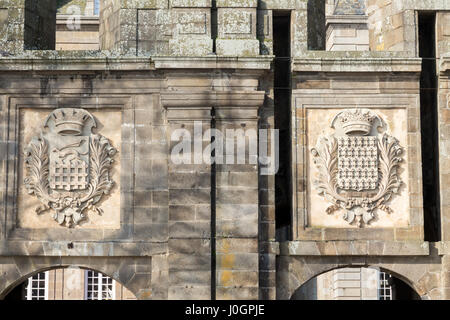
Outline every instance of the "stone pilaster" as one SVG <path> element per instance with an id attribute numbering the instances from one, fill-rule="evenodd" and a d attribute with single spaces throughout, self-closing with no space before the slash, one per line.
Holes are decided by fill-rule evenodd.
<path id="1" fill-rule="evenodd" d="M 439 166 L 441 218 L 442 241 L 450 241 L 450 234 L 449 230 L 450 224 L 449 220 L 450 214 L 450 137 L 449 139 L 450 130 L 450 57 L 443 57 L 441 61 L 440 69 L 441 73 L 439 79 L 438 108 L 438 121 L 440 142 L 439 143 Z"/>
<path id="2" fill-rule="evenodd" d="M 210 199 L 211 191 L 211 166 L 204 161 L 203 151 L 210 142 L 210 138 L 205 133 L 211 126 L 211 108 L 197 105 L 185 106 L 195 95 L 185 94 L 181 95 L 163 94 L 162 99 L 167 111 L 168 125 L 168 137 L 170 141 L 169 176 L 169 254 L 168 258 L 169 280 L 168 299 L 211 299 L 211 249 L 210 245 L 211 205 Z M 179 143 L 184 143 L 185 148 L 181 151 Z M 183 159 L 175 158 L 182 155 Z"/>
<path id="3" fill-rule="evenodd" d="M 437 15 L 437 57 L 440 58 L 446 54 L 450 53 L 450 12 L 438 12 Z"/>
<path id="4" fill-rule="evenodd" d="M 159 242 L 168 241 L 169 219 L 169 199 L 168 182 L 169 178 L 168 167 L 168 152 L 169 148 L 166 135 L 166 129 L 163 124 L 161 108 L 158 95 L 140 95 L 135 98 L 136 105 L 134 119 L 134 128 L 129 128 L 131 135 L 135 134 L 135 158 L 129 159 L 135 163 L 134 210 L 134 226 L 135 238 L 141 240 L 151 240 Z"/>
<path id="5" fill-rule="evenodd" d="M 222 164 L 216 164 L 216 217 L 217 243 L 216 268 L 217 286 L 216 291 L 218 299 L 230 300 L 237 299 L 259 299 L 259 250 L 258 235 L 259 209 L 258 192 L 259 180 L 257 159 L 258 149 L 258 109 L 263 103 L 263 97 L 260 93 L 248 94 L 245 100 L 239 100 L 239 95 L 231 97 L 230 106 L 218 106 L 216 110 L 216 127 L 224 136 L 224 158 Z"/>
<path id="6" fill-rule="evenodd" d="M 367 16 L 342 15 L 327 16 L 326 23 L 327 27 L 326 32 L 326 51 L 369 51 L 369 32 L 367 24 Z"/>

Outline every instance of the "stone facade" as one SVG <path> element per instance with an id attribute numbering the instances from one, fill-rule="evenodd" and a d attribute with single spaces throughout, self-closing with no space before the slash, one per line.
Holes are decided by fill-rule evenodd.
<path id="1" fill-rule="evenodd" d="M 424 299 L 450 299 L 450 129 L 450 4 L 440 0 L 345 1 L 237 0 L 198 1 L 184 0 L 100 0 L 98 23 L 88 16 L 93 8 L 92 1 L 72 1 L 86 16 L 80 18 L 82 31 L 64 30 L 68 6 L 57 9 L 56 1 L 41 1 L 33 7 L 27 0 L 0 0 L 0 298 L 4 298 L 13 288 L 38 271 L 75 266 L 97 270 L 117 280 L 138 299 L 294 299 L 296 291 L 311 278 L 334 269 L 352 267 L 377 267 L 405 281 Z M 230 151 L 229 143 L 247 139 L 246 132 L 275 128 L 278 104 L 273 81 L 280 72 L 290 73 L 291 88 L 285 91 L 290 105 L 290 122 L 280 129 L 289 130 L 291 152 L 283 160 L 292 173 L 288 185 L 291 224 L 277 230 L 279 215 L 275 174 L 264 175 L 265 167 L 259 163 L 212 163 L 213 153 L 204 152 L 213 140 L 207 129 L 233 130 L 235 136 L 223 140 L 223 150 Z M 439 143 L 440 241 L 426 241 L 422 183 L 421 96 L 422 60 L 419 55 L 418 14 L 424 10 L 436 11 L 437 134 Z M 366 140 L 374 143 L 368 166 L 380 175 L 350 177 L 338 187 L 332 181 L 344 158 L 352 170 L 364 168 L 358 155 L 339 156 L 339 152 L 354 152 L 355 147 L 313 153 L 313 148 L 326 148 L 332 139 L 346 138 L 356 145 Z M 275 57 L 277 18 L 289 16 L 290 57 Z M 175 163 L 171 155 L 179 146 L 180 131 L 191 149 L 185 153 L 192 163 Z M 278 58 L 290 59 L 290 70 L 276 70 L 273 61 Z M 72 180 L 79 168 L 88 168 L 81 185 Z M 66 188 L 56 187 L 56 168 L 61 169 Z M 342 112 L 353 113 L 359 111 L 338 126 L 335 120 Z M 318 155 L 325 155 L 325 172 L 314 164 Z M 277 141 L 270 135 L 262 141 L 273 147 Z M 312 39 L 327 50 L 313 50 Z M 65 110 L 71 115 L 60 118 L 54 113 Z M 87 134 L 83 129 L 88 120 L 92 122 Z M 363 146 L 357 149 L 366 154 L 371 150 Z M 314 26 L 315 21 L 323 21 L 324 26 Z M 30 174 L 38 177 L 30 185 Z M 323 29 L 321 36 L 311 34 Z M 98 24 L 98 32 L 89 26 Z"/>

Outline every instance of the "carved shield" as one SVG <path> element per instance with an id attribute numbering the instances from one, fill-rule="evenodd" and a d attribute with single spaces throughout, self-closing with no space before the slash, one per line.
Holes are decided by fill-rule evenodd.
<path id="1" fill-rule="evenodd" d="M 87 189 L 89 184 L 89 150 L 90 138 L 88 137 L 69 136 L 62 140 L 52 136 L 48 139 L 50 147 L 49 183 L 51 190 L 79 191 Z"/>
<path id="2" fill-rule="evenodd" d="M 30 194 L 35 194 L 43 204 L 35 210 L 38 214 L 51 209 L 55 212 L 53 217 L 60 225 L 65 224 L 70 227 L 77 224 L 86 218 L 85 210 L 89 209 L 101 214 L 101 209 L 94 205 L 101 199 L 103 194 L 108 194 L 114 183 L 111 179 L 109 171 L 113 162 L 112 158 L 117 151 L 110 143 L 108 139 L 98 134 L 92 134 L 92 128 L 96 126 L 95 118 L 86 110 L 70 108 L 55 109 L 48 117 L 44 126 L 48 128 L 47 132 L 43 131 L 39 137 L 34 137 L 25 149 L 25 163 L 28 170 L 24 183 Z"/>
<path id="3" fill-rule="evenodd" d="M 334 134 L 320 136 L 316 147 L 311 149 L 314 161 L 319 173 L 318 178 L 315 182 L 316 190 L 333 204 L 326 210 L 328 214 L 341 210 L 345 211 L 343 218 L 351 224 L 356 221 L 360 228 L 375 218 L 373 211 L 379 209 L 391 214 L 392 209 L 385 204 L 395 194 L 402 183 L 397 173 L 397 169 L 402 159 L 402 150 L 397 139 L 386 133 L 380 135 L 376 128 L 382 124 L 381 118 L 369 109 L 349 109 L 342 111 L 335 116 L 330 127 L 336 130 Z"/>
<path id="4" fill-rule="evenodd" d="M 378 186 L 378 142 L 377 137 L 369 136 L 347 136 L 347 137 L 338 137 L 338 187 L 344 190 L 352 190 L 356 191 L 371 190 L 375 190 Z"/>

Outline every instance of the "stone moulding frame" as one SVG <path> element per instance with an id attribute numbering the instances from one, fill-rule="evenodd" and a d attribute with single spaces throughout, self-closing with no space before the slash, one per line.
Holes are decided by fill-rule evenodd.
<path id="1" fill-rule="evenodd" d="M 396 241 L 423 241 L 423 213 L 421 175 L 421 157 L 419 109 L 420 105 L 418 94 L 366 94 L 354 95 L 333 93 L 333 96 L 327 97 L 320 93 L 302 90 L 302 92 L 293 92 L 292 127 L 293 132 L 292 147 L 293 211 L 293 240 L 329 241 L 334 240 L 373 240 Z M 406 109 L 407 117 L 408 137 L 407 145 L 401 145 L 408 152 L 402 166 L 408 166 L 408 179 L 404 181 L 408 194 L 413 190 L 418 190 L 420 200 L 409 198 L 410 209 L 409 216 L 409 226 L 398 228 L 353 228 L 311 227 L 308 218 L 308 191 L 306 185 L 313 178 L 307 176 L 308 158 L 309 147 L 306 141 L 307 126 L 306 111 L 312 109 L 352 109 L 356 108 L 377 109 Z M 303 187 L 299 188 L 300 183 Z"/>
<path id="2" fill-rule="evenodd" d="M 125 96 L 110 96 L 88 97 L 70 96 L 42 98 L 38 95 L 18 96 L 9 96 L 8 106 L 9 116 L 7 120 L 8 126 L 8 139 L 14 147 L 8 149 L 8 165 L 14 168 L 8 168 L 4 183 L 6 187 L 6 196 L 8 200 L 5 205 L 5 217 L 4 226 L 5 238 L 9 240 L 33 240 L 38 241 L 63 239 L 70 235 L 70 240 L 79 241 L 95 241 L 111 239 L 125 239 L 129 237 L 133 222 L 133 200 L 131 196 L 134 183 L 134 174 L 125 175 L 124 172 L 134 172 L 134 148 L 125 148 L 123 143 L 116 157 L 120 157 L 121 163 L 120 176 L 114 177 L 115 182 L 120 180 L 121 189 L 132 191 L 127 193 L 120 192 L 120 229 L 107 229 L 99 231 L 98 229 L 78 229 L 72 232 L 58 228 L 50 229 L 39 229 L 21 228 L 17 226 L 18 208 L 18 176 L 19 161 L 24 159 L 20 156 L 19 139 L 19 126 L 20 109 L 25 108 L 48 110 L 49 113 L 56 108 L 69 107 L 82 108 L 88 111 L 98 111 L 104 109 L 113 109 L 122 112 L 122 123 L 134 123 L 134 111 L 132 107 L 132 98 Z M 122 138 L 130 133 L 124 131 L 132 129 L 122 125 L 121 132 Z"/>

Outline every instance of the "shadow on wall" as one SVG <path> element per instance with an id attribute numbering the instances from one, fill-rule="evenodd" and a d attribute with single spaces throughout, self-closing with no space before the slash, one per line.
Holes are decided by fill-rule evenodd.
<path id="1" fill-rule="evenodd" d="M 308 50 L 325 50 L 326 37 L 325 14 L 325 8 L 326 0 L 308 0 L 307 9 L 307 17 L 308 25 L 307 29 L 308 31 L 307 38 Z"/>

